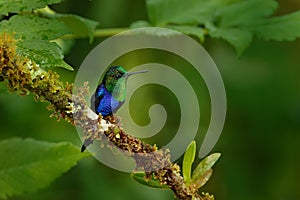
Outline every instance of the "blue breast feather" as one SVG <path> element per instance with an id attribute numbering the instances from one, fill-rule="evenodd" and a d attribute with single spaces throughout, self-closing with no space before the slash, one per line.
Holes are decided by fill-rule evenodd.
<path id="1" fill-rule="evenodd" d="M 111 115 L 117 111 L 124 102 L 125 101 L 117 101 L 110 92 L 109 93 L 103 84 L 100 84 L 97 89 L 95 93 L 92 97 L 91 102 L 91 106 L 92 110 L 98 114 L 101 113 L 103 117 Z"/>

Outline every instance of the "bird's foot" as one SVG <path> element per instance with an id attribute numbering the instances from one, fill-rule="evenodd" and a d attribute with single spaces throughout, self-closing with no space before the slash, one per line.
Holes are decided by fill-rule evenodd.
<path id="1" fill-rule="evenodd" d="M 120 119 L 120 118 L 114 115 L 108 115 L 110 116 L 106 116 L 102 118 L 108 122 L 106 123 L 109 123 L 119 125 L 121 120 Z"/>

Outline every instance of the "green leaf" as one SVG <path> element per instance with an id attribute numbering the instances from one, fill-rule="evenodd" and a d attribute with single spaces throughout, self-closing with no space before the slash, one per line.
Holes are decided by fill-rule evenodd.
<path id="1" fill-rule="evenodd" d="M 65 142 L 59 143 L 52 143 L 34 140 L 35 139 L 26 139 L 14 138 L 0 141 L 0 199 L 5 199 L 10 196 L 22 194 L 26 192 L 32 192 L 47 186 L 57 178 L 74 166 L 81 159 L 90 154 L 82 154 L 79 149 L 70 143 Z"/>
<path id="2" fill-rule="evenodd" d="M 205 32 L 203 28 L 191 26 L 183 26 L 169 25 L 166 27 L 180 32 L 184 34 L 193 36 L 197 37 L 200 41 L 201 42 L 205 41 L 204 40 Z"/>
<path id="3" fill-rule="evenodd" d="M 183 24 L 188 25 L 195 25 L 209 21 L 213 18 L 216 9 L 234 1 L 235 0 L 183 0 L 147 0 L 147 9 L 150 22 L 155 25 L 162 26 L 172 23 L 183 25 Z"/>
<path id="4" fill-rule="evenodd" d="M 143 185 L 155 188 L 165 189 L 169 189 L 170 188 L 166 185 L 161 184 L 159 181 L 160 180 L 155 179 L 152 175 L 152 178 L 145 178 L 146 176 L 147 175 L 143 172 L 134 172 L 136 173 L 132 173 L 131 176 L 134 180 Z"/>
<path id="5" fill-rule="evenodd" d="M 56 14 L 55 13 L 54 18 L 62 22 L 68 27 L 72 30 L 72 34 L 76 37 L 84 37 L 88 36 L 89 38 L 89 42 L 92 43 L 94 38 L 94 34 L 95 30 L 98 25 L 98 22 L 88 19 L 82 17 L 77 15 L 71 14 Z"/>
<path id="6" fill-rule="evenodd" d="M 49 8 L 50 7 L 46 7 L 41 9 L 37 10 L 37 14 L 38 13 L 45 17 L 52 19 L 56 19 L 64 23 L 71 31 L 73 36 L 78 38 L 85 37 L 89 37 L 90 42 L 91 44 L 94 38 L 94 34 L 95 30 L 99 23 L 95 21 L 86 18 L 73 14 L 63 14 L 57 13 Z"/>
<path id="7" fill-rule="evenodd" d="M 187 148 L 184 155 L 183 162 L 182 170 L 183 174 L 184 181 L 188 184 L 190 182 L 191 176 L 192 165 L 194 161 L 196 153 L 196 142 L 194 141 L 192 141 Z"/>
<path id="8" fill-rule="evenodd" d="M 148 15 L 150 23 L 156 26 L 164 27 L 179 31 L 186 34 L 198 37 L 202 42 L 206 33 L 215 38 L 220 38 L 225 40 L 234 47 L 238 55 L 241 55 L 246 48 L 250 45 L 254 35 L 267 40 L 275 40 L 279 41 L 288 40 L 294 40 L 300 36 L 300 11 L 283 16 L 268 18 L 274 13 L 278 6 L 278 4 L 276 0 L 195 0 L 146 0 Z M 202 29 L 203 25 L 208 31 Z"/>
<path id="9" fill-rule="evenodd" d="M 29 11 L 31 11 L 35 9 L 41 8 L 52 4 L 61 2 L 63 0 L 0 0 L 0 14 L 3 15 L 8 15 L 8 13 L 31 12 Z"/>
<path id="10" fill-rule="evenodd" d="M 16 15 L 12 17 L 7 21 L 5 20 L 0 23 L 0 31 L 3 32 L 14 33 L 16 38 L 19 39 L 26 40 L 30 39 L 39 40 L 44 40 L 49 41 L 55 39 L 68 33 L 70 33 L 70 29 L 67 28 L 63 23 L 53 19 L 47 19 L 43 18 L 33 15 L 27 15 L 19 16 L 21 15 Z"/>
<path id="11" fill-rule="evenodd" d="M 223 7 L 219 9 L 216 15 L 215 24 L 210 23 L 206 23 L 210 35 L 215 38 L 221 38 L 225 40 L 233 46 L 236 50 L 238 55 L 241 55 L 244 50 L 249 46 L 252 40 L 253 36 L 253 29 L 256 25 L 261 23 L 267 17 L 274 13 L 277 7 L 277 2 L 273 0 L 248 0 L 246 1 L 242 1 L 229 5 Z"/>
<path id="12" fill-rule="evenodd" d="M 222 155 L 219 153 L 215 153 L 208 156 L 200 162 L 196 168 L 195 169 L 192 175 L 191 184 L 196 184 L 200 182 L 203 178 L 204 177 L 208 177 L 204 175 L 206 174 L 204 173 L 210 173 L 208 172 L 220 157 Z"/>
<path id="13" fill-rule="evenodd" d="M 276 17 L 270 18 L 272 19 L 267 19 L 264 21 L 259 25 L 254 28 L 254 33 L 260 38 L 267 40 L 273 40 L 282 41 L 286 40 L 289 41 L 294 40 L 299 37 L 300 37 L 300 11 L 298 11 L 293 13 L 282 16 Z"/>
<path id="14" fill-rule="evenodd" d="M 225 40 L 234 47 L 238 55 L 241 55 L 244 50 L 249 46 L 253 38 L 253 36 L 252 32 L 246 29 L 234 28 L 216 28 L 215 26 L 211 25 L 207 25 L 207 27 L 209 31 L 209 35 L 214 38 L 220 39 L 220 38 Z"/>
<path id="15" fill-rule="evenodd" d="M 207 183 L 211 176 L 213 172 L 213 171 L 214 170 L 210 169 L 208 170 L 199 178 L 194 181 L 196 182 L 192 182 L 193 186 L 197 188 L 198 189 L 205 185 Z"/>
<path id="16" fill-rule="evenodd" d="M 17 40 L 17 50 L 20 55 L 30 58 L 38 64 L 43 68 L 63 67 L 67 69 L 72 70 L 73 68 L 63 61 L 63 55 L 62 50 L 57 44 L 51 41 L 71 32 L 70 29 L 64 25 L 64 23 L 54 19 L 47 19 L 43 18 L 33 15 L 25 15 L 21 16 L 17 15 L 10 18 L 8 22 L 5 20 L 0 23 L 0 32 L 5 32 L 14 35 Z"/>
<path id="17" fill-rule="evenodd" d="M 43 68 L 45 69 L 46 68 L 61 67 L 72 71 L 73 69 L 71 66 L 64 62 L 63 58 L 64 58 L 62 50 L 57 44 L 53 42 L 49 42 L 41 40 L 39 41 L 29 40 L 25 40 L 17 43 L 18 51 L 20 54 L 33 60 Z"/>
<path id="18" fill-rule="evenodd" d="M 246 0 L 248 1 L 243 1 L 229 5 L 219 9 L 219 11 L 217 15 L 220 19 L 221 20 L 218 26 L 218 27 L 227 28 L 245 27 L 251 25 L 256 24 L 264 19 L 264 18 L 269 16 L 273 14 L 277 8 L 278 5 L 276 1 L 272 0 Z"/>

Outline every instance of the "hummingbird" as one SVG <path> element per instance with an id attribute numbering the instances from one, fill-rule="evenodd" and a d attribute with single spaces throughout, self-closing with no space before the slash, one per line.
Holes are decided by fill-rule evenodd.
<path id="1" fill-rule="evenodd" d="M 127 80 L 131 75 L 143 73 L 148 72 L 148 70 L 143 70 L 135 72 L 127 72 L 123 67 L 119 66 L 111 66 L 106 72 L 101 82 L 98 86 L 95 92 L 91 98 L 91 109 L 97 114 L 101 114 L 104 119 L 112 115 L 122 106 L 125 101 L 126 97 L 126 84 Z M 90 139 L 86 139 L 83 144 L 81 148 L 81 152 L 85 151 L 85 150 L 93 141 Z"/>

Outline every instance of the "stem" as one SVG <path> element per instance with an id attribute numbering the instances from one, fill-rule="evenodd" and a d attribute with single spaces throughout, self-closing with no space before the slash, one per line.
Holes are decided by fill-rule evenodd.
<path id="1" fill-rule="evenodd" d="M 96 37 L 106 37 L 114 35 L 122 32 L 125 31 L 129 30 L 129 28 L 109 28 L 107 29 L 101 29 L 95 30 L 94 35 Z"/>
<path id="2" fill-rule="evenodd" d="M 129 28 L 107 28 L 105 29 L 99 29 L 95 30 L 93 34 L 94 34 L 94 37 L 109 37 L 122 32 L 125 31 L 129 30 Z M 83 35 L 78 35 L 68 34 L 64 36 L 61 38 L 68 39 L 78 39 L 87 38 L 87 36 Z"/>

